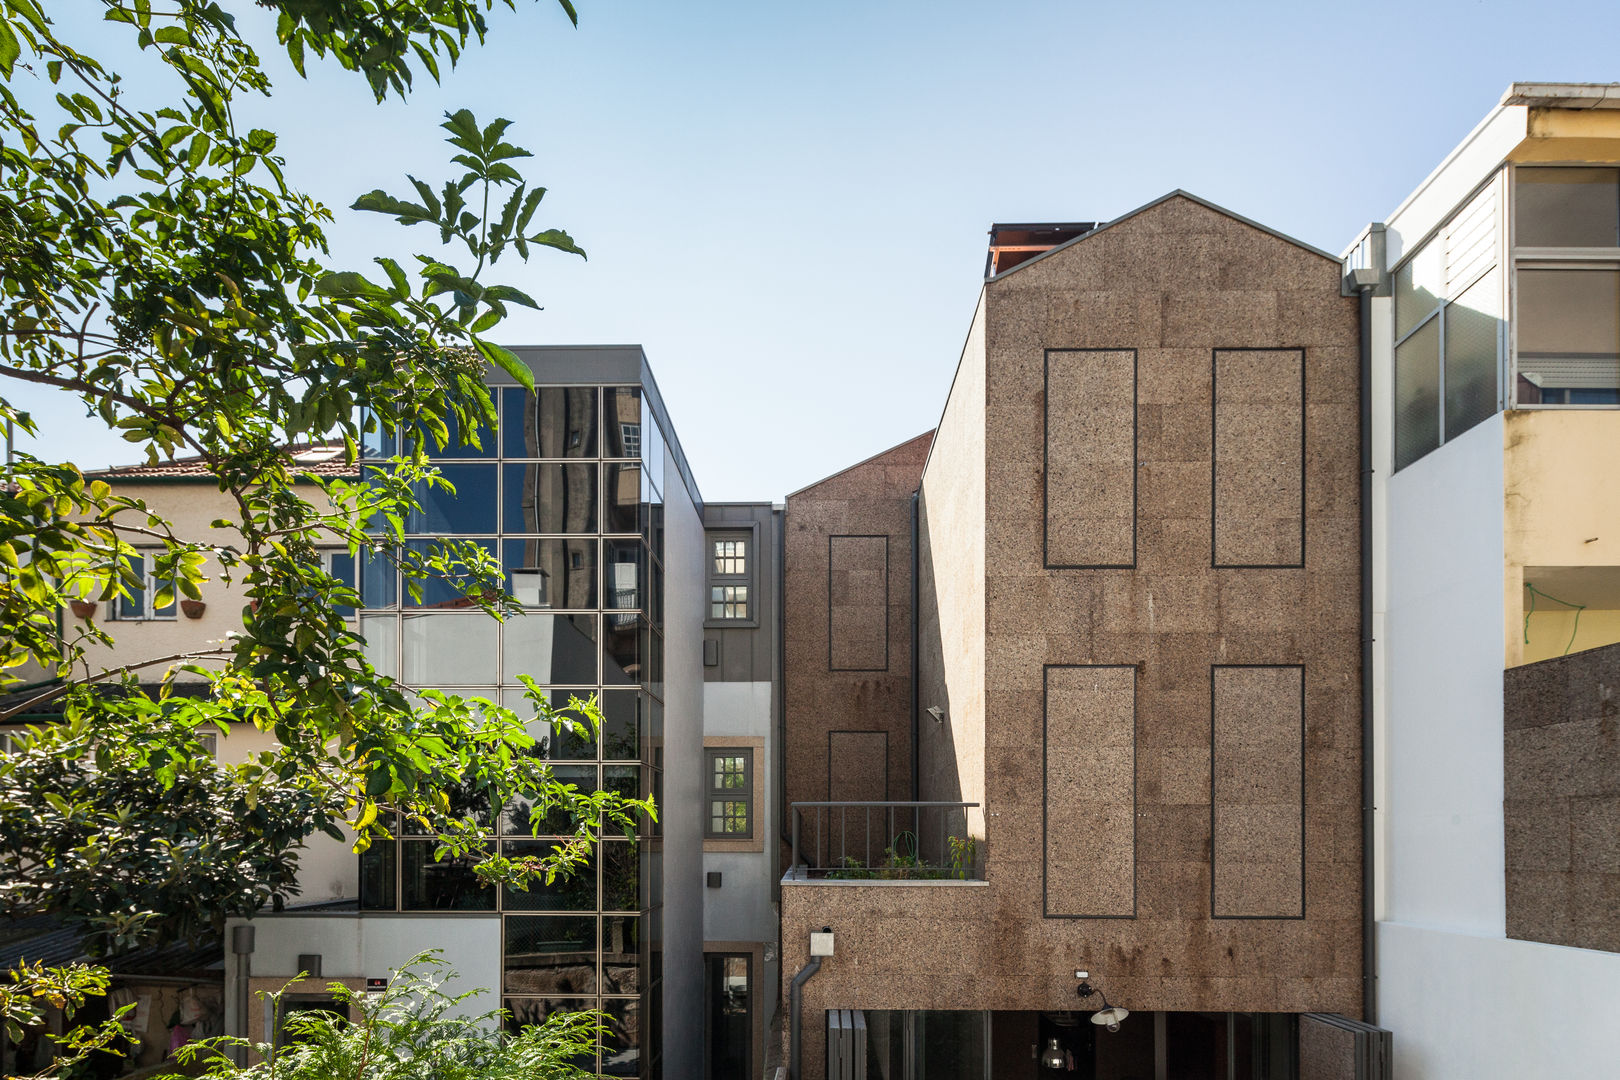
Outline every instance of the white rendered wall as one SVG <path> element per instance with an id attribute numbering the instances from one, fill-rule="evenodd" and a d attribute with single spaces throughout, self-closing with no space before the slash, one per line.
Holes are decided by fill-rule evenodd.
<path id="1" fill-rule="evenodd" d="M 1387 485 L 1387 607 L 1384 620 L 1385 700 L 1388 709 L 1385 733 L 1387 851 L 1383 892 L 1388 920 L 1499 938 L 1505 933 L 1502 658 L 1503 494 L 1503 422 L 1499 413 L 1391 477 Z"/>
<path id="2" fill-rule="evenodd" d="M 664 838 L 663 1075 L 670 1080 L 698 1080 L 703 1071 L 703 899 L 701 807 L 703 712 L 702 633 L 704 589 L 704 532 L 700 516 L 671 465 L 666 476 L 665 593 L 665 682 L 663 804 L 660 809 Z"/>

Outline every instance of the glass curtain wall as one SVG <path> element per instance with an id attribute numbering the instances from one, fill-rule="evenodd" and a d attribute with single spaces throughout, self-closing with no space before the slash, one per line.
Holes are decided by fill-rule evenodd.
<path id="1" fill-rule="evenodd" d="M 524 715 L 529 709 L 518 675 L 527 675 L 543 686 L 555 706 L 597 695 L 605 719 L 598 739 L 562 728 L 531 731 L 558 780 L 586 789 L 662 798 L 664 440 L 638 387 L 499 387 L 500 430 L 479 449 L 457 441 L 433 455 L 456 490 L 423 492 L 423 507 L 406 525 L 424 547 L 437 535 L 473 539 L 500 558 L 508 590 L 526 610 L 502 623 L 481 614 L 448 583 L 426 583 L 419 600 L 406 593 L 391 562 L 376 560 L 363 567 L 360 625 L 372 662 L 410 688 L 435 688 L 498 702 Z M 502 1001 L 517 1026 L 540 1022 L 556 1011 L 600 1009 L 610 1030 L 597 1061 L 579 1064 L 608 1076 L 658 1076 L 657 1003 L 661 988 L 662 845 L 657 824 L 644 822 L 635 843 L 610 830 L 588 864 L 573 877 L 523 890 L 482 888 L 464 862 L 433 859 L 437 842 L 404 823 L 395 842 L 375 844 L 361 859 L 361 905 L 369 911 L 499 912 L 502 920 Z M 575 822 L 555 812 L 535 825 L 528 805 L 465 807 L 492 821 L 507 855 L 542 854 L 575 829 Z"/>

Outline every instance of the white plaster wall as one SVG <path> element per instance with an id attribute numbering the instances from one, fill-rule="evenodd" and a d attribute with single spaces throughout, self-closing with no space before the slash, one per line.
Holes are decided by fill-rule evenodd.
<path id="1" fill-rule="evenodd" d="M 1387 610 L 1384 618 L 1387 716 L 1385 746 L 1388 843 L 1384 893 L 1389 920 L 1492 937 L 1505 934 L 1502 660 L 1500 639 L 1503 616 L 1503 423 L 1500 413 L 1388 479 Z"/>
<path id="2" fill-rule="evenodd" d="M 1471 1080 L 1558 1077 L 1611 1077 L 1620 1073 L 1620 1026 L 1614 1019 L 1615 1004 L 1620 1001 L 1620 955 L 1505 939 L 1490 939 L 1398 923 L 1382 923 L 1377 936 L 1380 961 L 1380 1023 L 1394 1032 L 1396 1080 Z"/>
<path id="3" fill-rule="evenodd" d="M 771 709 L 772 687 L 770 682 L 737 682 L 711 681 L 703 684 L 703 729 L 706 736 L 743 736 L 773 738 Z"/>
<path id="4" fill-rule="evenodd" d="M 761 852 L 704 852 L 703 871 L 722 873 L 721 889 L 704 889 L 704 938 L 708 941 L 777 941 L 778 917 L 772 902 L 776 827 L 774 813 L 777 797 L 772 734 L 771 689 L 770 682 L 705 682 L 704 687 L 704 736 L 752 736 L 765 739 L 756 784 L 756 817 L 766 841 Z"/>
<path id="5" fill-rule="evenodd" d="M 1523 106 L 1509 106 L 1492 110 L 1387 219 L 1387 261 L 1392 266 L 1431 232 L 1481 183 L 1500 165 L 1528 135 L 1529 109 Z"/>
<path id="6" fill-rule="evenodd" d="M 665 586 L 665 713 L 664 804 L 661 811 L 664 833 L 664 957 L 663 1032 L 664 1075 L 671 1080 L 698 1080 L 703 1070 L 703 899 L 701 810 L 702 746 L 704 715 L 702 641 L 704 587 L 703 558 L 704 534 L 700 514 L 687 497 L 684 485 L 673 476 L 666 487 Z"/>
<path id="7" fill-rule="evenodd" d="M 253 977 L 291 977 L 299 972 L 297 957 L 308 952 L 322 955 L 322 981 L 344 978 L 386 977 L 422 950 L 438 948 L 457 976 L 445 986 L 452 994 L 482 988 L 487 991 L 458 1008 L 463 1015 L 474 1015 L 499 1007 L 501 944 L 500 918 L 496 915 L 423 917 L 304 915 L 262 915 L 251 921 L 257 932 L 251 966 Z M 231 919 L 226 934 L 227 949 L 225 975 L 228 1031 L 236 1031 L 236 957 L 229 952 L 230 929 L 243 921 Z"/>

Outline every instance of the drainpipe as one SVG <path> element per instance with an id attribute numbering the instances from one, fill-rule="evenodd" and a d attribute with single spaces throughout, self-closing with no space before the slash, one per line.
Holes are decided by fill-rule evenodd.
<path id="1" fill-rule="evenodd" d="M 252 956 L 255 949 L 255 927 L 250 924 L 241 924 L 232 928 L 231 939 L 232 952 L 237 956 L 237 1019 L 240 1037 L 245 1040 L 249 1038 L 250 1029 L 248 1018 L 250 1003 L 249 981 L 251 976 Z M 239 1066 L 245 1067 L 247 1063 L 247 1050 L 245 1046 L 236 1046 L 231 1053 Z M 271 1041 L 272 1033 L 266 1033 L 266 1041 Z"/>
<path id="2" fill-rule="evenodd" d="M 910 734 L 911 746 L 910 779 L 910 799 L 915 802 L 920 800 L 920 726 L 919 722 L 920 674 L 919 640 L 920 558 L 919 547 L 920 489 L 912 494 L 910 504 L 910 594 Z"/>
<path id="3" fill-rule="evenodd" d="M 802 988 L 820 969 L 823 957 L 832 955 L 832 932 L 830 926 L 824 926 L 820 933 L 811 933 L 811 956 L 808 962 L 794 977 L 790 986 L 790 1029 L 789 1080 L 802 1080 L 801 1059 L 801 1018 Z"/>
<path id="4" fill-rule="evenodd" d="M 1372 297 L 1383 289 L 1384 227 L 1380 224 L 1372 226 L 1373 267 L 1349 272 L 1345 285 L 1359 297 L 1359 428 L 1360 472 L 1359 504 L 1361 559 L 1360 564 L 1361 676 L 1362 923 L 1363 1021 L 1376 1025 L 1377 1000 L 1376 931 L 1374 888 L 1375 860 L 1375 793 L 1373 633 L 1372 406 Z"/>

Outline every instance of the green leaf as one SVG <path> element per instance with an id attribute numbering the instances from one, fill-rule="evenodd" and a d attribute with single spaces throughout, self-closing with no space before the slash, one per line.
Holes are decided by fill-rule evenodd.
<path id="1" fill-rule="evenodd" d="M 19 59 L 21 51 L 17 37 L 9 25 L 4 19 L 0 17 L 0 69 L 8 78 L 12 76 L 15 63 Z"/>
<path id="2" fill-rule="evenodd" d="M 525 389 L 533 391 L 535 385 L 533 372 L 528 365 L 513 353 L 498 344 L 477 339 L 475 344 L 480 354 L 517 380 Z"/>
<path id="3" fill-rule="evenodd" d="M 389 294 L 357 272 L 348 271 L 325 274 L 316 281 L 315 292 L 319 295 L 340 299 L 363 297 L 369 299 L 386 300 Z"/>

